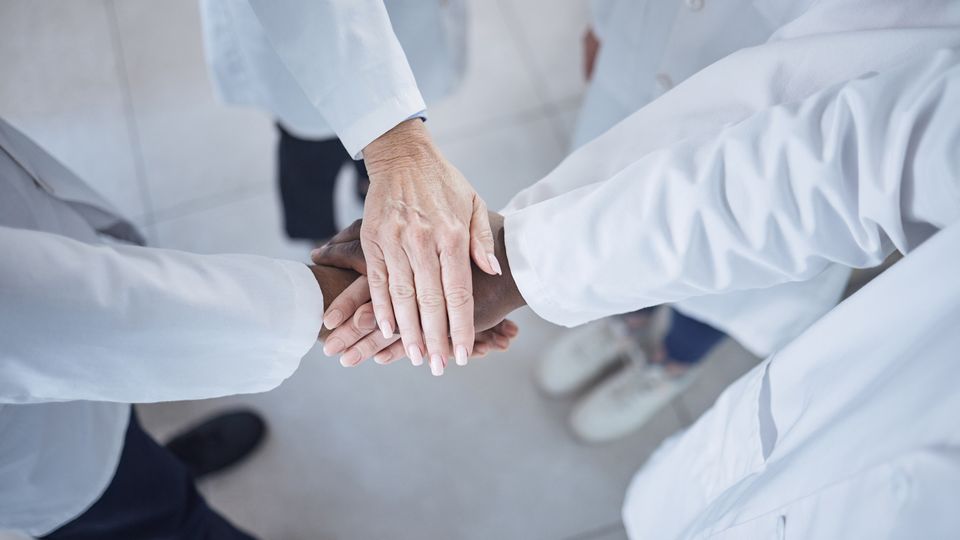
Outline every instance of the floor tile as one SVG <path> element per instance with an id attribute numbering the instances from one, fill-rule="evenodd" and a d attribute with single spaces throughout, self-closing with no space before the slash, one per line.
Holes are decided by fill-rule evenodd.
<path id="1" fill-rule="evenodd" d="M 534 75 L 523 61 L 517 43 L 509 38 L 509 32 L 506 21 L 497 2 L 481 0 L 468 2 L 468 43 L 466 72 L 462 84 L 452 95 L 438 103 L 428 104 L 429 126 L 435 136 L 448 138 L 462 134 L 468 134 L 480 128 L 499 125 L 516 114 L 539 109 L 543 104 L 535 89 Z"/>
<path id="2" fill-rule="evenodd" d="M 653 419 L 643 432 L 614 444 L 595 448 L 573 441 L 564 423 L 571 403 L 545 399 L 532 387 L 533 368 L 543 347 L 557 335 L 557 329 L 522 311 L 517 317 L 522 336 L 510 352 L 474 362 L 466 368 L 451 368 L 442 379 L 431 378 L 426 370 L 400 364 L 385 367 L 368 364 L 346 370 L 316 350 L 304 359 L 298 372 L 275 391 L 264 394 L 198 402 L 142 406 L 144 425 L 162 437 L 168 436 L 178 427 L 209 412 L 243 403 L 265 412 L 271 424 L 271 439 L 259 456 L 233 473 L 207 482 L 202 489 L 230 518 L 268 538 L 420 539 L 425 538 L 487 539 L 561 538 L 616 522 L 627 482 L 659 440 L 676 430 L 680 421 L 669 408 Z"/>
<path id="3" fill-rule="evenodd" d="M 245 253 L 306 261 L 310 247 L 304 242 L 293 242 L 287 239 L 283 231 L 279 201 L 275 190 L 270 187 L 233 191 L 219 196 L 214 206 L 156 222 L 157 242 L 158 247 L 172 248 L 201 253 Z"/>
<path id="4" fill-rule="evenodd" d="M 473 135 L 458 137 L 449 142 L 443 138 L 438 138 L 438 145 L 452 163 L 460 169 L 484 199 L 490 209 L 496 210 L 501 208 L 519 191 L 534 183 L 553 169 L 565 156 L 563 145 L 557 139 L 552 118 L 544 113 L 513 120 L 496 128 L 480 131 Z"/>
<path id="5" fill-rule="evenodd" d="M 681 416 L 686 416 L 688 422 L 694 421 L 713 404 L 722 391 L 737 379 L 756 365 L 760 361 L 734 341 L 728 339 L 711 352 L 705 360 L 702 372 L 683 395 L 676 400 Z"/>
<path id="6" fill-rule="evenodd" d="M 115 2 L 120 35 L 138 133 L 142 146 L 149 188 L 155 212 L 162 213 L 194 199 L 213 196 L 242 187 L 267 185 L 272 181 L 273 169 L 274 129 L 269 118 L 257 111 L 218 104 L 207 76 L 202 43 L 199 9 L 195 0 L 172 0 L 161 2 L 146 0 L 124 0 Z"/>
<path id="7" fill-rule="evenodd" d="M 142 185 L 137 177 L 135 150 L 130 138 L 125 96 L 117 56 L 114 52 L 110 7 L 101 0 L 78 0 L 70 2 L 38 2 L 31 0 L 6 0 L 0 4 L 0 55 L 4 64 L 3 82 L 0 86 L 0 116 L 23 131 L 98 190 L 123 213 L 135 219 L 146 214 Z"/>
<path id="8" fill-rule="evenodd" d="M 562 9 L 549 0 L 498 0 L 513 35 L 523 52 L 525 60 L 535 74 L 538 94 L 550 104 L 582 95 L 585 88 L 585 82 L 582 70 L 583 57 L 582 50 L 582 35 L 590 23 L 586 2 L 582 0 L 564 2 Z"/>

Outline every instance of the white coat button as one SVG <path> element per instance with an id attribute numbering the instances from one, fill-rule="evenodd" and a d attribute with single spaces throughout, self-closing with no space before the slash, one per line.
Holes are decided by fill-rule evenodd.
<path id="1" fill-rule="evenodd" d="M 668 74 L 660 72 L 656 76 L 656 81 L 661 91 L 665 93 L 666 92 L 673 88 L 674 84 L 672 78 Z"/>
<path id="2" fill-rule="evenodd" d="M 692 11 L 700 11 L 704 6 L 704 0 L 685 0 L 686 6 Z"/>

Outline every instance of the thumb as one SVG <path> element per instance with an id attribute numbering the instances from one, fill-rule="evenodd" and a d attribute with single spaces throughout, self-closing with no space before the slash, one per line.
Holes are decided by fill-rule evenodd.
<path id="1" fill-rule="evenodd" d="M 470 233 L 471 255 L 475 264 L 486 273 L 492 275 L 502 275 L 502 270 L 495 254 L 495 245 L 486 206 L 479 196 L 474 195 L 474 206 L 470 226 Z"/>

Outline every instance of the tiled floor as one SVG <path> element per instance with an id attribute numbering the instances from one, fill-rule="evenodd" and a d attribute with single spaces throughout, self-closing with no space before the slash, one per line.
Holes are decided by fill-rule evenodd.
<path id="1" fill-rule="evenodd" d="M 475 539 L 614 540 L 626 537 L 619 524 L 619 506 L 630 476 L 663 438 L 700 413 L 727 382 L 750 367 L 754 359 L 731 343 L 716 353 L 698 383 L 636 435 L 608 446 L 588 447 L 574 441 L 564 423 L 572 403 L 545 399 L 530 384 L 538 355 L 561 331 L 525 311 L 516 315 L 523 333 L 511 352 L 483 360 L 438 379 L 407 365 L 345 369 L 316 350 L 305 358 L 298 373 L 277 390 L 261 395 L 140 407 L 146 425 L 161 438 L 204 414 L 238 404 L 254 406 L 269 418 L 272 434 L 264 450 L 239 470 L 201 486 L 212 502 L 237 522 L 269 539 Z M 0 58 L 4 58 L 4 82 L 0 87 L 0 114 L 36 138 L 144 226 L 155 245 L 207 252 L 248 252 L 305 260 L 307 247 L 286 241 L 280 231 L 279 208 L 271 178 L 273 133 L 270 121 L 257 112 L 224 107 L 214 102 L 204 69 L 195 0 L 5 0 L 0 7 Z M 464 85 L 453 97 L 431 109 L 430 126 L 448 157 L 472 180 L 493 209 L 502 205 L 517 191 L 545 174 L 563 157 L 582 87 L 578 49 L 587 11 L 580 3 L 558 11 L 546 0 L 475 0 L 471 3 L 470 62 Z M 531 16 L 548 8 L 552 17 Z"/>

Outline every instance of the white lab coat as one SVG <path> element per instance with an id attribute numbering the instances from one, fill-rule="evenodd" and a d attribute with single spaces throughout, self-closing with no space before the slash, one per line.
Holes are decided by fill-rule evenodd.
<path id="1" fill-rule="evenodd" d="M 594 0 L 591 4 L 594 30 L 601 42 L 593 73 L 580 110 L 573 138 L 573 148 L 580 147 L 710 64 L 738 50 L 764 43 L 777 28 L 776 14 L 769 11 L 770 3 L 753 0 L 690 0 L 683 2 L 675 0 Z M 851 270 L 834 264 L 811 280 L 783 284 L 761 292 L 747 291 L 718 296 L 706 296 L 677 303 L 674 307 L 682 312 L 711 324 L 732 336 L 756 355 L 764 356 L 783 346 L 839 302 Z"/>
<path id="2" fill-rule="evenodd" d="M 293 133 L 303 138 L 324 139 L 339 136 L 351 155 L 357 156 L 366 144 L 401 121 L 425 109 L 420 93 L 430 103 L 451 93 L 462 79 L 465 67 L 466 41 L 466 12 L 464 0 L 326 0 L 320 1 L 286 0 L 282 2 L 250 0 L 205 0 L 201 1 L 206 55 L 211 74 L 220 98 L 227 103 L 254 106 L 271 114 Z"/>
<path id="3" fill-rule="evenodd" d="M 782 8 L 783 22 L 767 43 L 735 52 L 702 70 L 572 154 L 542 180 L 518 194 L 505 209 L 505 236 L 512 273 L 524 298 L 537 314 L 553 323 L 571 326 L 661 303 L 755 290 L 812 279 L 830 265 L 810 265 L 788 278 L 743 281 L 741 273 L 752 272 L 730 256 L 726 245 L 716 242 L 717 227 L 728 225 L 728 217 L 705 222 L 695 214 L 684 181 L 672 186 L 660 180 L 672 169 L 682 170 L 682 163 L 662 163 L 663 170 L 641 173 L 632 168 L 649 153 L 678 141 L 711 135 L 723 127 L 773 105 L 802 99 L 824 88 L 874 70 L 890 67 L 926 51 L 960 45 L 960 3 L 943 0 L 904 3 L 898 0 L 822 0 L 815 2 L 783 2 L 769 2 L 770 13 Z M 772 170 L 757 178 L 757 185 L 724 195 L 726 204 L 744 206 L 759 204 L 756 195 L 772 188 L 771 179 L 784 176 L 784 170 Z M 726 179 L 754 177 L 755 159 L 739 159 L 724 163 Z M 769 224 L 753 222 L 742 234 L 768 249 L 783 252 L 790 246 L 764 245 Z"/>
<path id="4" fill-rule="evenodd" d="M 664 173 L 655 183 L 685 186 L 674 192 L 696 202 L 686 214 L 712 231 L 700 247 L 715 266 L 689 280 L 655 277 L 648 286 L 652 294 L 747 286 L 794 278 L 830 261 L 859 266 L 879 263 L 895 248 L 907 253 L 905 258 L 727 389 L 713 407 L 685 433 L 664 443 L 633 481 L 622 511 L 630 538 L 852 538 L 953 539 L 960 530 L 960 424 L 955 416 L 960 409 L 960 156 L 960 48 L 917 59 L 899 67 L 818 93 L 803 101 L 766 110 L 708 139 L 681 143 L 636 162 L 634 173 Z M 744 178 L 730 177 L 725 164 L 742 161 L 752 164 Z M 750 186 L 772 171 L 790 171 L 773 177 L 769 188 L 754 191 Z M 754 196 L 748 203 L 736 194 L 749 188 Z"/>
<path id="5" fill-rule="evenodd" d="M 98 498 L 112 477 L 120 455 L 131 402 L 195 399 L 269 390 L 290 375 L 314 343 L 321 324 L 323 300 L 315 279 L 304 264 L 243 255 L 200 255 L 128 245 L 98 245 L 102 234 L 133 242 L 139 239 L 132 226 L 74 175 L 11 126 L 0 120 L 0 256 L 0 527 L 42 536 L 77 516 Z"/>

